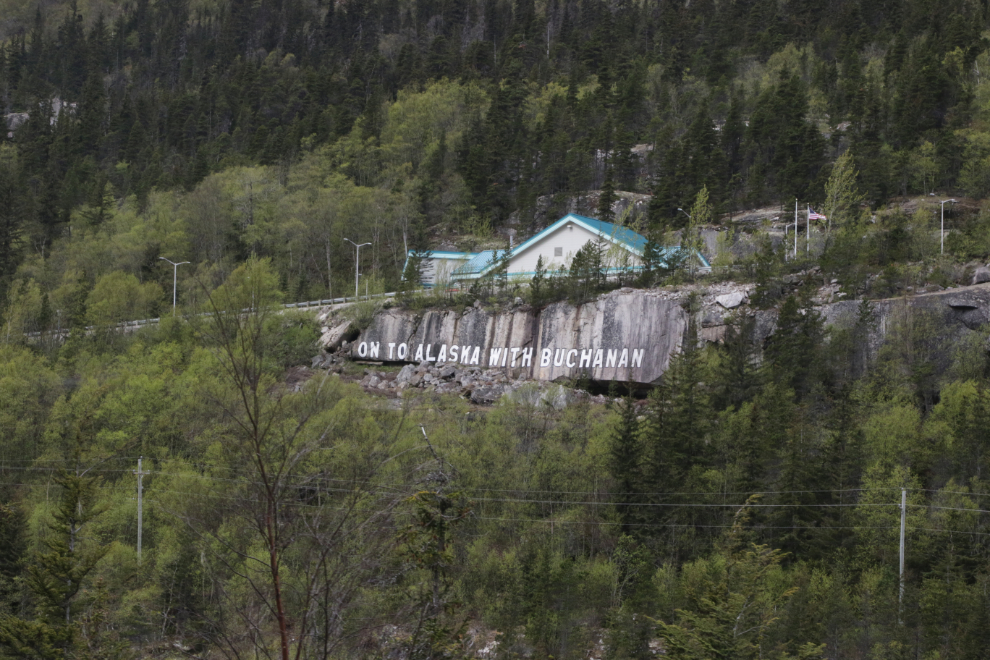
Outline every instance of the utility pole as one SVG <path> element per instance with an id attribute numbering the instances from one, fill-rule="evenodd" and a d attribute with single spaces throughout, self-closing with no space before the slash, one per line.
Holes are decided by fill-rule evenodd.
<path id="1" fill-rule="evenodd" d="M 901 507 L 900 536 L 899 563 L 899 624 L 903 623 L 901 618 L 903 603 L 904 592 L 905 542 L 906 514 L 906 488 L 902 488 Z"/>
<path id="2" fill-rule="evenodd" d="M 143 512 L 143 476 L 150 474 L 150 471 L 142 471 L 142 460 L 143 456 L 139 456 L 138 461 L 138 468 L 134 473 L 137 477 L 137 500 L 138 504 L 137 523 L 137 561 L 140 565 L 142 558 L 142 534 Z"/>
<path id="3" fill-rule="evenodd" d="M 373 244 L 369 242 L 367 243 L 357 244 L 346 237 L 343 239 L 356 247 L 355 272 L 355 301 L 357 301 L 359 294 L 359 255 L 361 247 Z"/>
<path id="4" fill-rule="evenodd" d="M 798 248 L 798 236 L 799 232 L 798 227 L 798 201 L 795 197 L 795 207 L 794 216 L 795 224 L 794 247 L 794 259 L 797 260 Z"/>
<path id="5" fill-rule="evenodd" d="M 940 240 L 940 254 L 944 254 L 944 204 L 950 202 L 954 203 L 957 201 L 954 199 L 949 199 L 941 202 L 940 201 L 941 209 Z"/>

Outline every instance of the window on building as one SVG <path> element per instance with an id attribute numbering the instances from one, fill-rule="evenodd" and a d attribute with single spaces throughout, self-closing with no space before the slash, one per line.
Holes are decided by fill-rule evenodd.
<path id="1" fill-rule="evenodd" d="M 563 255 L 563 248 L 561 247 L 555 247 L 554 250 L 554 257 L 562 257 Z"/>

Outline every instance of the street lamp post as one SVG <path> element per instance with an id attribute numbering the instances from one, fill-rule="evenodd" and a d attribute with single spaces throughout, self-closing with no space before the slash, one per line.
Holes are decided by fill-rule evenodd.
<path id="1" fill-rule="evenodd" d="M 356 247 L 355 272 L 355 299 L 357 299 L 359 295 L 359 290 L 358 286 L 359 282 L 359 257 L 360 247 L 371 245 L 371 242 L 358 244 L 345 237 L 344 240 L 350 243 Z"/>
<path id="2" fill-rule="evenodd" d="M 682 237 L 681 248 L 683 251 L 685 248 L 689 249 L 694 246 L 689 244 L 693 242 L 692 237 L 689 236 L 691 228 L 691 222 L 693 219 L 691 215 L 678 206 L 677 210 L 683 213 L 689 220 L 689 226 L 686 228 Z M 689 272 L 693 278 L 694 270 L 693 264 L 689 255 L 688 259 L 689 267 Z"/>
<path id="3" fill-rule="evenodd" d="M 956 199 L 948 199 L 941 202 L 941 216 L 940 239 L 940 254 L 944 254 L 944 204 L 950 202 L 956 203 Z"/>
<path id="4" fill-rule="evenodd" d="M 190 263 L 191 262 L 180 262 L 176 263 L 164 257 L 159 257 L 160 260 L 164 260 L 173 265 L 173 315 L 175 314 L 176 304 L 177 278 L 177 270 L 178 266 Z"/>

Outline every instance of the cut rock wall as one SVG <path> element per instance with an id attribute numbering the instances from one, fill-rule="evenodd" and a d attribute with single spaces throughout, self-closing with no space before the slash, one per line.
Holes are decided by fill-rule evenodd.
<path id="1" fill-rule="evenodd" d="M 371 326 L 343 348 L 351 358 L 387 362 L 435 365 L 450 364 L 481 369 L 500 368 L 507 378 L 547 381 L 582 378 L 604 382 L 656 383 L 668 368 L 672 356 L 681 350 L 689 324 L 684 302 L 691 293 L 697 294 L 698 310 L 695 318 L 700 341 L 721 342 L 731 315 L 756 316 L 755 340 L 762 345 L 776 329 L 777 311 L 751 309 L 747 301 L 753 285 L 722 283 L 704 287 L 646 290 L 620 289 L 578 307 L 561 301 L 536 312 L 526 304 L 498 312 L 473 306 L 462 310 L 434 310 L 419 312 L 389 308 L 377 314 Z M 895 327 L 921 323 L 940 340 L 943 349 L 936 359 L 946 362 L 952 346 L 990 324 L 990 282 L 898 298 L 872 301 L 867 337 L 869 354 L 874 356 Z M 860 314 L 860 300 L 836 300 L 836 285 L 822 286 L 815 309 L 823 316 L 825 324 L 839 328 L 853 327 Z M 796 289 L 802 282 L 797 278 L 788 284 Z M 405 345 L 405 353 L 399 356 L 399 347 Z"/>
<path id="2" fill-rule="evenodd" d="M 550 381 L 562 378 L 588 378 L 594 380 L 651 383 L 660 378 L 669 364 L 671 355 L 679 350 L 687 327 L 687 315 L 679 302 L 654 291 L 622 289 L 580 306 L 557 302 L 537 312 L 524 305 L 500 313 L 473 307 L 462 311 L 434 310 L 419 313 L 403 310 L 389 309 L 378 314 L 371 325 L 349 346 L 352 358 L 391 362 L 454 362 L 470 366 L 504 368 L 511 377 Z"/>

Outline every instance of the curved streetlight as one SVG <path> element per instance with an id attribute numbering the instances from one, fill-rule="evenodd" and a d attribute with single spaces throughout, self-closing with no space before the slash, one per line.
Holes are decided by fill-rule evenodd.
<path id="1" fill-rule="evenodd" d="M 178 266 L 191 263 L 189 262 L 180 262 L 176 263 L 164 257 L 159 257 L 160 260 L 164 260 L 173 265 L 173 315 L 175 314 L 176 304 L 177 276 L 177 270 Z"/>
<path id="2" fill-rule="evenodd" d="M 689 220 L 692 219 L 692 216 L 681 208 L 679 207 L 678 206 L 677 210 L 685 214 L 689 219 Z"/>
<path id="3" fill-rule="evenodd" d="M 944 204 L 950 202 L 954 203 L 958 200 L 952 199 L 947 199 L 949 200 L 944 200 L 940 203 L 941 207 L 941 218 L 940 241 L 940 254 L 944 254 Z"/>
<path id="4" fill-rule="evenodd" d="M 355 272 L 355 299 L 357 299 L 359 295 L 358 282 L 359 284 L 359 253 L 361 247 L 373 244 L 369 242 L 366 243 L 358 244 L 345 237 L 344 240 L 350 243 L 356 247 Z"/>

